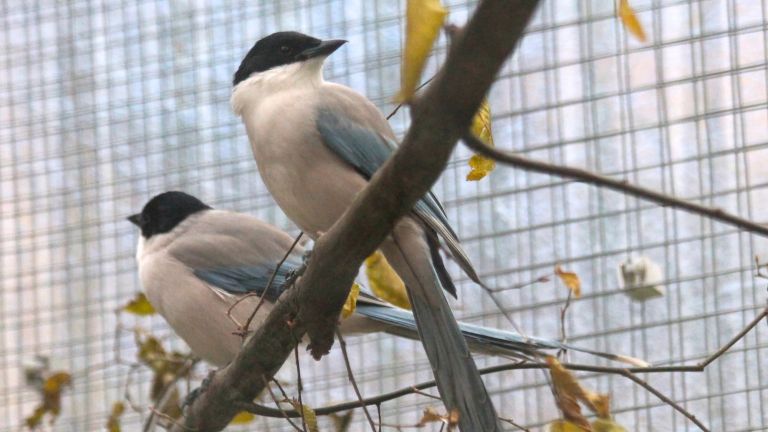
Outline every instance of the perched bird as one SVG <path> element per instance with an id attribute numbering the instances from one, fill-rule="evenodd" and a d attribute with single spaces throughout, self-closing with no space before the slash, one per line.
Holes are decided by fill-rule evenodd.
<path id="1" fill-rule="evenodd" d="M 278 32 L 259 40 L 246 55 L 234 75 L 231 102 L 232 110 L 243 120 L 260 174 L 267 188 L 285 214 L 309 236 L 316 239 L 336 222 L 395 149 L 396 138 L 385 118 L 373 103 L 352 89 L 323 79 L 322 70 L 325 59 L 347 41 L 341 40 L 321 40 L 296 32 Z M 449 410 L 458 409 L 461 414 L 461 427 L 488 430 L 500 430 L 493 405 L 487 402 L 490 398 L 442 290 L 456 297 L 456 290 L 439 252 L 442 244 L 472 280 L 480 281 L 436 197 L 430 192 L 417 203 L 411 213 L 400 220 L 379 248 L 405 284 L 424 348 L 434 372 L 442 399 Z"/>
<path id="2" fill-rule="evenodd" d="M 301 266 L 304 249 L 298 244 L 277 271 L 272 285 L 268 287 L 269 279 L 293 244 L 293 238 L 286 233 L 254 217 L 240 213 L 213 209 L 195 197 L 182 192 L 171 191 L 155 196 L 144 207 L 142 212 L 127 218 L 141 230 L 136 253 L 141 283 L 150 302 L 195 354 L 215 366 L 222 367 L 229 363 L 241 348 L 242 338 L 234 333 L 238 326 L 228 315 L 228 311 L 238 300 L 242 300 L 232 311 L 232 317 L 243 325 L 264 294 L 265 301 L 255 316 L 249 329 L 255 329 L 265 320 L 274 303 L 286 288 L 285 283 L 291 272 Z M 353 315 L 341 321 L 340 330 L 346 334 L 362 334 L 374 332 L 386 332 L 414 339 L 418 337 L 413 316 L 410 312 L 387 305 L 362 291 Z M 514 333 L 461 323 L 461 329 L 473 348 L 480 352 L 521 357 L 538 356 L 541 349 L 574 349 L 600 355 L 605 354 L 566 346 L 556 341 L 526 337 Z M 243 299 L 248 293 L 257 295 Z"/>

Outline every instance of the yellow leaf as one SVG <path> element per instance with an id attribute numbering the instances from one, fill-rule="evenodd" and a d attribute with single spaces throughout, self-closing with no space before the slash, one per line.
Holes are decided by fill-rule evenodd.
<path id="1" fill-rule="evenodd" d="M 354 283 L 346 300 L 344 304 L 342 309 L 341 314 L 342 319 L 345 319 L 352 315 L 356 308 L 356 304 L 360 289 L 360 286 L 356 283 Z"/>
<path id="2" fill-rule="evenodd" d="M 619 0 L 618 14 L 621 21 L 625 28 L 627 28 L 636 38 L 642 42 L 646 42 L 647 38 L 645 32 L 634 11 L 629 4 L 629 0 Z"/>
<path id="3" fill-rule="evenodd" d="M 476 181 L 480 180 L 490 173 L 491 171 L 495 169 L 495 160 L 476 154 L 469 159 L 468 163 L 471 169 L 471 171 L 467 174 L 466 179 L 468 181 Z"/>
<path id="4" fill-rule="evenodd" d="M 245 411 L 241 411 L 231 420 L 230 425 L 246 424 L 251 423 L 255 419 L 255 415 L 249 412 Z"/>
<path id="5" fill-rule="evenodd" d="M 588 431 L 591 429 L 586 429 L 578 424 L 565 420 L 558 420 L 549 424 L 549 432 L 581 432 Z"/>
<path id="6" fill-rule="evenodd" d="M 61 409 L 61 393 L 63 389 L 71 383 L 71 375 L 66 372 L 55 372 L 47 377 L 44 382 L 42 388 L 42 402 L 35 409 L 32 415 L 26 418 L 25 421 L 28 427 L 33 428 L 37 427 L 41 423 L 43 416 L 47 413 L 51 414 L 50 424 L 54 422 L 60 413 Z"/>
<path id="7" fill-rule="evenodd" d="M 554 356 L 547 356 L 546 360 L 549 367 L 553 385 L 557 396 L 557 402 L 566 419 L 571 422 L 586 430 L 591 430 L 590 426 L 582 414 L 576 400 L 581 401 L 601 418 L 610 419 L 609 397 L 608 395 L 596 393 L 584 388 L 572 374 L 565 368 L 560 363 Z"/>
<path id="8" fill-rule="evenodd" d="M 473 135 L 492 148 L 494 144 L 492 133 L 490 108 L 487 99 L 484 99 L 473 119 L 471 127 L 471 131 Z M 477 181 L 483 178 L 495 168 L 495 160 L 475 154 L 469 159 L 469 165 L 471 169 L 466 178 L 469 181 Z"/>
<path id="9" fill-rule="evenodd" d="M 47 410 L 43 405 L 38 405 L 35 409 L 33 413 L 25 419 L 26 425 L 31 429 L 36 428 L 42 421 L 42 419 Z"/>
<path id="10" fill-rule="evenodd" d="M 567 272 L 562 269 L 558 264 L 555 268 L 555 273 L 572 293 L 575 298 L 579 298 L 581 294 L 581 287 L 580 280 L 577 274 L 572 272 Z"/>
<path id="11" fill-rule="evenodd" d="M 136 294 L 136 296 L 125 305 L 121 309 L 126 312 L 137 315 L 142 316 L 146 316 L 155 314 L 156 312 L 154 308 L 151 304 L 146 297 L 144 293 L 140 292 Z"/>
<path id="12" fill-rule="evenodd" d="M 142 340 L 137 333 L 136 338 L 137 344 L 139 348 L 138 357 L 145 364 L 155 371 L 161 370 L 165 362 L 165 351 L 160 342 L 156 337 L 150 335 Z"/>
<path id="13" fill-rule="evenodd" d="M 390 265 L 384 256 L 380 251 L 376 251 L 365 260 L 366 273 L 371 289 L 376 296 L 389 303 L 404 309 L 410 310 L 411 308 L 406 289 L 404 283 Z"/>
<path id="14" fill-rule="evenodd" d="M 56 372 L 47 378 L 44 383 L 43 390 L 46 395 L 52 395 L 58 393 L 60 393 L 63 387 L 71 383 L 71 375 L 66 372 Z"/>
<path id="15" fill-rule="evenodd" d="M 610 419 L 610 397 L 606 394 L 600 394 L 592 392 L 587 392 L 587 397 L 592 408 L 596 414 L 600 419 Z"/>
<path id="16" fill-rule="evenodd" d="M 351 410 L 342 415 L 335 413 L 329 415 L 334 425 L 335 432 L 347 432 L 351 423 L 353 416 L 354 412 L 355 411 Z"/>
<path id="17" fill-rule="evenodd" d="M 592 427 L 594 432 L 629 432 L 625 428 L 609 419 L 599 418 L 592 423 Z"/>
<path id="18" fill-rule="evenodd" d="M 490 108 L 487 99 L 484 99 L 473 119 L 471 127 L 471 132 L 482 141 L 490 146 L 494 146 L 493 136 L 492 136 Z"/>
<path id="19" fill-rule="evenodd" d="M 408 0 L 407 5 L 406 31 L 405 46 L 401 82 L 401 89 L 395 99 L 399 103 L 410 101 L 418 84 L 427 57 L 443 23 L 448 11 L 442 6 L 439 0 Z"/>
<path id="20" fill-rule="evenodd" d="M 312 408 L 305 404 L 299 404 L 298 400 L 293 399 L 290 402 L 294 409 L 301 411 L 303 416 L 303 422 L 306 423 L 307 429 L 310 432 L 319 432 L 318 425 L 317 417 L 315 412 Z"/>
<path id="21" fill-rule="evenodd" d="M 125 407 L 123 403 L 118 401 L 113 404 L 110 416 L 109 417 L 106 426 L 108 432 L 121 432 L 121 428 L 119 420 L 123 413 L 124 413 Z"/>

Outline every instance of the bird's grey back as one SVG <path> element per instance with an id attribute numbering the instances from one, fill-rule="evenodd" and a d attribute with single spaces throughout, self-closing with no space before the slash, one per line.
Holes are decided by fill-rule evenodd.
<path id="1" fill-rule="evenodd" d="M 169 247 L 168 253 L 189 267 L 196 269 L 232 267 L 240 265 L 250 265 L 271 262 L 277 263 L 291 247 L 294 239 L 286 233 L 250 215 L 220 210 L 209 210 L 196 217 L 193 224 L 189 226 L 183 236 L 179 236 Z M 297 244 L 293 256 L 301 256 L 303 248 Z"/>

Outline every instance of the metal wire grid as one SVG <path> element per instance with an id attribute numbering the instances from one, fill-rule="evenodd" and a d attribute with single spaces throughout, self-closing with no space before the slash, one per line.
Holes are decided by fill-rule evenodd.
<path id="1" fill-rule="evenodd" d="M 154 194 L 171 188 L 189 191 L 219 207 L 251 212 L 287 229 L 294 229 L 272 202 L 258 178 L 242 128 L 228 107 L 230 77 L 240 58 L 256 38 L 279 29 L 298 29 L 323 37 L 344 37 L 352 42 L 331 59 L 326 76 L 362 91 L 388 112 L 398 85 L 404 9 L 400 2 L 335 0 L 310 2 L 3 2 L 0 63 L 5 79 L 0 90 L 0 199 L 3 290 L 0 296 L 0 430 L 17 430 L 39 398 L 23 381 L 23 367 L 38 354 L 51 357 L 54 367 L 75 372 L 74 387 L 65 394 L 63 413 L 53 429 L 78 431 L 103 429 L 111 401 L 122 399 L 128 368 L 114 364 L 115 350 L 130 360 L 135 351 L 129 334 L 116 337 L 114 309 L 138 289 L 133 252 L 136 234 L 124 219 Z M 496 143 L 532 157 L 584 167 L 764 221 L 768 205 L 768 109 L 766 105 L 768 8 L 765 1 L 653 1 L 632 1 L 652 40 L 643 46 L 627 36 L 615 18 L 613 2 L 546 1 L 518 51 L 490 93 Z M 465 183 L 467 151 L 461 147 L 436 189 L 483 278 L 493 287 L 512 287 L 550 272 L 558 261 L 581 275 L 586 295 L 571 306 L 567 323 L 572 343 L 639 356 L 664 365 L 697 362 L 737 332 L 765 301 L 764 286 L 752 276 L 752 256 L 768 256 L 767 241 L 713 222 L 598 189 L 545 176 L 501 168 L 480 183 Z M 766 329 L 762 325 L 702 374 L 649 375 L 648 380 L 717 430 L 742 431 L 766 429 Z M 358 382 L 367 396 L 429 379 L 429 368 L 417 344 L 380 335 L 348 340 Z M 692 430 L 692 424 L 653 396 L 621 378 L 585 375 L 584 383 L 612 394 L 616 419 L 631 430 Z M 501 413 L 536 428 L 557 416 L 544 374 L 528 371 L 489 375 L 487 382 Z M 502 291 L 503 302 L 528 333 L 557 338 L 564 289 L 551 283 Z M 617 288 L 616 266 L 630 255 L 646 255 L 664 266 L 666 296 L 643 303 L 633 302 Z M 301 361 L 306 401 L 316 406 L 354 398 L 337 352 L 326 361 Z M 500 327 L 509 326 L 490 300 L 453 268 L 461 294 L 456 313 L 464 320 Z M 411 395 L 381 408 L 386 423 L 414 423 L 430 399 Z M 132 395 L 138 404 L 148 404 L 148 373 L 135 374 Z M 183 348 L 159 319 L 136 319 L 139 324 Z M 447 1 L 453 22 L 463 23 L 474 4 Z M 143 416 L 131 412 L 122 419 L 125 430 L 136 430 Z M 446 52 L 442 40 L 426 74 L 435 72 Z M 289 430 L 283 420 L 260 421 L 264 430 Z M 401 110 L 391 121 L 400 132 L 407 126 L 407 112 Z M 287 366 L 280 377 L 291 382 L 295 372 Z M 359 413 L 353 430 L 365 426 Z M 481 366 L 504 361 L 482 358 Z"/>

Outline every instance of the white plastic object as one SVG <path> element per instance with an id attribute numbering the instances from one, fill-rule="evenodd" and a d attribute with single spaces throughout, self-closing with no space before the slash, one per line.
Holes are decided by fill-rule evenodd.
<path id="1" fill-rule="evenodd" d="M 663 280 L 663 274 L 660 266 L 648 258 L 642 256 L 638 257 L 631 257 L 619 265 L 618 272 L 619 283 L 623 291 L 634 300 L 639 301 L 644 301 L 656 297 L 663 296 L 665 292 L 664 288 L 661 284 Z"/>

